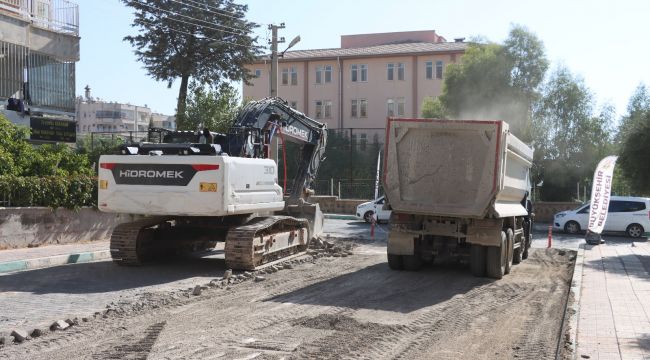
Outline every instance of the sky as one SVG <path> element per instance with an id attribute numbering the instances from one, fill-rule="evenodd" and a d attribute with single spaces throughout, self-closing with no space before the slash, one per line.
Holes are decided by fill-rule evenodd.
<path id="1" fill-rule="evenodd" d="M 292 50 L 340 47 L 340 35 L 402 31 L 433 30 L 450 41 L 459 37 L 469 38 L 479 36 L 500 44 L 506 37 L 513 24 L 523 25 L 544 42 L 547 57 L 551 63 L 551 71 L 559 66 L 565 66 L 574 74 L 582 78 L 595 97 L 598 108 L 608 103 L 614 106 L 619 116 L 625 114 L 629 98 L 640 83 L 650 84 L 650 28 L 647 17 L 650 12 L 650 0 L 547 0 L 543 1 L 513 0 L 453 0 L 449 1 L 415 0 L 387 1 L 383 0 L 325 1 L 301 0 L 263 0 L 235 1 L 249 5 L 248 20 L 263 24 L 256 32 L 260 39 L 260 45 L 265 45 L 268 37 L 267 24 L 284 22 L 286 27 L 279 32 L 288 42 L 298 34 L 302 39 Z M 176 81 L 169 90 L 166 82 L 158 82 L 149 77 L 134 55 L 132 46 L 121 39 L 134 33 L 132 11 L 117 0 L 73 0 L 79 4 L 80 14 L 81 60 L 77 63 L 76 90 L 78 95 L 83 95 L 86 84 L 92 88 L 92 96 L 105 100 L 148 106 L 154 111 L 170 115 L 174 114 L 180 81 Z"/>

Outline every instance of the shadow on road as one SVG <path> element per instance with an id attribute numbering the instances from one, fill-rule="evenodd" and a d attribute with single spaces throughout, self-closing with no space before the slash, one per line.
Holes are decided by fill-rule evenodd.
<path id="1" fill-rule="evenodd" d="M 76 264 L 12 273 L 0 276 L 0 292 L 28 292 L 36 294 L 58 293 L 69 294 L 98 293 L 123 290 L 163 284 L 194 277 L 207 276 L 221 276 L 225 268 L 224 258 L 204 257 L 192 257 L 184 256 L 178 258 L 146 264 L 139 267 L 126 267 L 117 265 L 110 261 Z"/>
<path id="2" fill-rule="evenodd" d="M 584 266 L 609 273 L 625 275 L 647 281 L 650 281 L 650 255 L 632 254 L 619 254 L 615 256 L 606 256 L 585 262 Z M 631 246 L 635 243 L 645 242 L 645 239 L 617 238 L 609 238 L 603 237 L 608 245 Z M 585 245 L 585 251 L 592 250 L 601 245 Z"/>
<path id="3" fill-rule="evenodd" d="M 344 307 L 354 309 L 366 309 L 392 311 L 404 313 L 408 313 L 443 302 L 457 295 L 466 293 L 472 289 L 493 282 L 489 279 L 473 277 L 467 268 L 462 266 L 439 265 L 423 269 L 417 272 L 397 271 L 389 270 L 387 263 L 379 263 L 351 273 L 346 274 L 311 285 L 294 291 L 270 298 L 265 301 Z"/>

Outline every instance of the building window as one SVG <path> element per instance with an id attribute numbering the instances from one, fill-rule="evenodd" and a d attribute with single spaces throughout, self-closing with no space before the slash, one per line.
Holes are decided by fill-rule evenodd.
<path id="1" fill-rule="evenodd" d="M 291 85 L 297 85 L 298 83 L 298 76 L 296 67 L 292 67 L 290 68 L 291 76 Z"/>
<path id="2" fill-rule="evenodd" d="M 327 83 L 331 83 L 332 79 L 332 66 L 330 65 L 327 65 L 323 66 L 317 66 L 316 69 L 316 83 L 318 84 Z"/>
<path id="3" fill-rule="evenodd" d="M 351 81 L 354 82 L 366 82 L 368 77 L 368 67 L 366 64 L 362 64 L 358 65 L 354 63 L 351 67 Z"/>
<path id="4" fill-rule="evenodd" d="M 432 61 L 428 61 L 426 62 L 425 63 L 425 73 L 426 79 L 433 79 L 433 63 Z"/>
<path id="5" fill-rule="evenodd" d="M 387 116 L 391 117 L 394 116 L 404 116 L 405 112 L 405 98 L 401 97 L 402 98 L 392 99 L 387 99 Z"/>
<path id="6" fill-rule="evenodd" d="M 315 117 L 318 119 L 327 118 L 331 118 L 331 115 L 332 101 L 328 100 L 316 100 L 315 103 Z"/>
<path id="7" fill-rule="evenodd" d="M 387 80 L 392 81 L 390 80 L 394 80 L 394 64 L 392 63 L 388 63 L 387 66 Z"/>
<path id="8" fill-rule="evenodd" d="M 405 114 L 405 98 L 401 97 L 403 98 L 397 98 L 397 115 L 400 116 L 404 116 Z"/>
<path id="9" fill-rule="evenodd" d="M 282 77 L 281 84 L 284 85 L 288 85 L 289 81 L 289 69 L 287 68 L 283 68 L 282 70 L 282 74 L 281 79 Z"/>
<path id="10" fill-rule="evenodd" d="M 291 66 L 293 67 L 287 68 L 283 68 L 282 71 L 282 79 L 281 81 L 282 85 L 289 85 L 289 79 L 291 85 L 297 85 L 298 83 L 298 75 L 296 67 Z"/>
<path id="11" fill-rule="evenodd" d="M 403 63 L 398 63 L 398 80 L 402 80 L 403 82 L 405 75 L 405 64 Z"/>
<path id="12" fill-rule="evenodd" d="M 255 76 L 256 78 L 260 78 L 262 73 L 262 70 L 260 69 L 255 69 Z"/>
<path id="13" fill-rule="evenodd" d="M 442 79 L 443 77 L 443 62 L 441 61 L 436 61 L 436 78 L 438 79 Z"/>
<path id="14" fill-rule="evenodd" d="M 354 118 L 363 118 L 367 117 L 367 100 L 365 99 L 354 99 L 353 101 L 352 99 L 351 117 Z"/>
<path id="15" fill-rule="evenodd" d="M 324 118 L 331 118 L 332 101 L 326 100 L 324 103 Z"/>

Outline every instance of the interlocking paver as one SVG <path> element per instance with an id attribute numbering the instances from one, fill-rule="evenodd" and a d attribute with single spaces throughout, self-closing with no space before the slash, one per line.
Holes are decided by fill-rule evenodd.
<path id="1" fill-rule="evenodd" d="M 578 322 L 577 347 L 577 358 L 585 355 L 592 359 L 650 359 L 650 245 L 645 240 L 641 241 L 624 238 L 618 239 L 599 246 L 586 246 L 583 273 Z"/>

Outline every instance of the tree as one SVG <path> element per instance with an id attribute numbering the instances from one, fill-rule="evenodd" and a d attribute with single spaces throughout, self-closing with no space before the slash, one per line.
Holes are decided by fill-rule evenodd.
<path id="1" fill-rule="evenodd" d="M 443 119 L 447 119 L 447 111 L 442 103 L 439 98 L 425 97 L 422 103 L 422 118 Z"/>
<path id="2" fill-rule="evenodd" d="M 548 66 L 542 42 L 525 28 L 520 26 L 513 26 L 504 46 L 492 43 L 473 43 L 469 45 L 460 63 L 449 65 L 446 70 L 441 102 L 448 111 L 450 118 L 492 119 L 504 120 L 509 123 L 511 131 L 526 142 L 531 140 L 530 130 L 532 121 L 532 107 L 538 96 L 538 90 Z"/>
<path id="3" fill-rule="evenodd" d="M 538 90 L 544 79 L 549 63 L 545 55 L 543 42 L 540 40 L 526 28 L 520 25 L 514 25 L 504 43 L 505 54 L 510 58 L 512 68 L 510 73 L 512 86 L 522 91 L 529 101 L 532 103 L 538 95 Z"/>
<path id="4" fill-rule="evenodd" d="M 568 69 L 560 66 L 550 77 L 544 87 L 542 97 L 535 111 L 535 121 L 533 131 L 535 146 L 533 177 L 535 182 L 543 179 L 542 198 L 549 201 L 567 200 L 571 199 L 577 182 L 590 183 L 597 162 L 611 150 L 610 127 L 614 114 L 612 106 L 605 106 L 598 115 L 594 115 L 594 101 L 593 96 L 581 78 L 574 77 Z"/>
<path id="5" fill-rule="evenodd" d="M 619 163 L 625 178 L 629 184 L 633 192 L 642 195 L 650 195 L 650 154 L 650 116 L 650 97 L 644 85 L 640 85 L 630 100 L 628 108 L 628 113 L 622 120 L 618 135 L 620 152 Z"/>
<path id="6" fill-rule="evenodd" d="M 240 5 L 231 0 L 206 0 L 201 2 L 183 2 L 176 0 L 120 0 L 135 10 L 135 19 L 132 26 L 139 28 L 139 35 L 127 36 L 123 39 L 134 46 L 138 60 L 143 62 L 148 74 L 158 81 L 166 81 L 169 88 L 177 78 L 181 78 L 177 107 L 177 117 L 181 117 L 185 112 L 188 86 L 191 78 L 200 83 L 218 85 L 224 80 L 247 81 L 253 77 L 244 65 L 252 62 L 259 53 L 259 48 L 254 45 L 257 39 L 250 36 L 257 25 L 244 19 L 248 9 L 247 5 Z"/>
<path id="7" fill-rule="evenodd" d="M 630 135 L 632 129 L 644 122 L 645 115 L 650 112 L 650 95 L 644 83 L 639 84 L 634 93 L 628 102 L 627 113 L 621 120 L 616 138 L 618 145 L 625 141 L 626 137 Z"/>
<path id="8" fill-rule="evenodd" d="M 231 126 L 239 110 L 239 97 L 236 89 L 228 83 L 222 83 L 216 91 L 193 82 L 190 87 L 190 95 L 185 114 L 177 120 L 177 126 L 179 130 L 196 130 L 202 128 L 207 128 L 214 131 L 226 133 Z"/>

